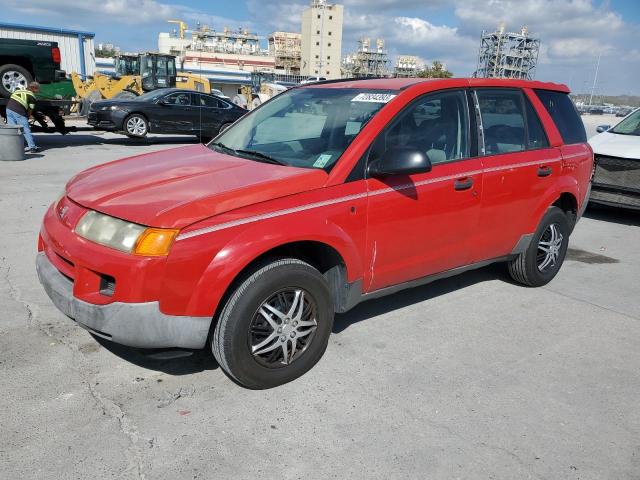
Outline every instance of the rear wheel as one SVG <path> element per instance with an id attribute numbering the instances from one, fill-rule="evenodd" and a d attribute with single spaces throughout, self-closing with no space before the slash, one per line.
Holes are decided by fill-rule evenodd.
<path id="1" fill-rule="evenodd" d="M 257 268 L 238 285 L 226 303 L 213 333 L 211 342 L 214 355 L 223 370 L 240 385 L 254 389 L 271 388 L 288 382 L 301 376 L 317 363 L 325 351 L 333 324 L 333 305 L 328 284 L 318 270 L 298 259 L 286 258 L 267 263 Z"/>
<path id="2" fill-rule="evenodd" d="M 514 280 L 524 285 L 537 287 L 547 284 L 553 279 L 560 269 L 565 257 L 568 245 L 570 230 L 569 222 L 565 213 L 557 207 L 550 207 L 547 211 L 534 234 L 527 250 L 508 263 L 509 273 Z"/>
<path id="3" fill-rule="evenodd" d="M 12 64 L 8 64 L 0 66 L 0 97 L 9 98 L 14 91 L 18 89 L 25 89 L 28 87 L 29 83 L 33 81 L 33 77 L 28 70 L 18 65 Z"/>
<path id="4" fill-rule="evenodd" d="M 222 133 L 228 129 L 232 124 L 233 123 L 224 123 L 220 128 L 218 133 Z"/>
<path id="5" fill-rule="evenodd" d="M 139 114 L 132 114 L 127 117 L 124 121 L 124 130 L 126 135 L 130 137 L 137 138 L 142 138 L 146 136 L 148 132 L 148 123 L 145 117 Z"/>

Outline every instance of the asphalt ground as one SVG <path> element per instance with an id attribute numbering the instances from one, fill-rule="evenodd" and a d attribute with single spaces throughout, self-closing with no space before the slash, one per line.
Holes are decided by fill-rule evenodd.
<path id="1" fill-rule="evenodd" d="M 34 268 L 37 234 L 44 211 L 75 172 L 110 160 L 191 142 L 189 138 L 156 136 L 142 143 L 112 134 L 83 133 L 36 136 L 45 151 L 22 162 L 0 162 L 0 208 L 2 212 L 0 303 L 0 479 L 135 478 L 158 479 L 207 478 L 328 479 L 635 479 L 640 476 L 640 214 L 591 207 L 572 234 L 568 258 L 556 279 L 545 288 L 523 288 L 510 282 L 502 266 L 496 265 L 366 303 L 337 318 L 325 357 L 308 374 L 290 384 L 268 391 L 248 391 L 229 381 L 206 350 L 185 358 L 163 359 L 146 352 L 97 341 L 54 308 L 38 282 Z M 605 118 L 588 117 L 598 125 Z"/>

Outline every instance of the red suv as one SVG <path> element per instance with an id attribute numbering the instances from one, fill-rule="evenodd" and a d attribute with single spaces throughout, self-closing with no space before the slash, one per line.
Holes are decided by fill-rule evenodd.
<path id="1" fill-rule="evenodd" d="M 498 261 L 505 261 L 513 278 L 524 285 L 541 286 L 552 280 L 562 264 L 571 232 L 587 202 L 594 159 L 581 121 L 563 84 L 491 79 L 376 79 L 332 81 L 291 89 L 250 112 L 207 146 L 197 145 L 137 156 L 94 167 L 79 174 L 67 184 L 65 194 L 48 209 L 41 229 L 37 267 L 41 283 L 57 307 L 94 335 L 130 346 L 202 348 L 209 342 L 220 367 L 237 383 L 250 388 L 269 388 L 301 376 L 319 360 L 327 345 L 335 312 L 345 312 L 360 302 Z"/>

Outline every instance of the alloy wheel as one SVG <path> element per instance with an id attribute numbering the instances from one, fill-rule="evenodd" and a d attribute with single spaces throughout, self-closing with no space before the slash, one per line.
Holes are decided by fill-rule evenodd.
<path id="1" fill-rule="evenodd" d="M 254 316 L 249 328 L 249 346 L 254 359 L 260 364 L 269 368 L 279 368 L 290 364 L 298 359 L 312 342 L 317 326 L 317 304 L 311 295 L 303 289 L 295 288 L 288 288 L 277 292 L 264 301 Z"/>
<path id="2" fill-rule="evenodd" d="M 538 247 L 537 258 L 536 256 L 538 270 L 541 272 L 546 272 L 554 268 L 557 264 L 561 248 L 562 248 L 563 236 L 560 232 L 559 225 L 552 222 L 544 231 L 538 243 Z"/>
<path id="3" fill-rule="evenodd" d="M 145 136 L 147 128 L 145 121 L 139 117 L 135 116 L 128 119 L 126 124 L 127 132 L 132 135 L 139 136 Z"/>
<path id="4" fill-rule="evenodd" d="M 26 89 L 28 82 L 26 77 L 22 73 L 15 71 L 10 70 L 5 72 L 2 76 L 2 85 L 7 91 L 12 92 L 19 88 Z"/>

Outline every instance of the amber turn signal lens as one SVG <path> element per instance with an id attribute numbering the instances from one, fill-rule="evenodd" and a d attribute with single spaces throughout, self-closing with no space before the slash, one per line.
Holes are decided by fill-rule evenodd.
<path id="1" fill-rule="evenodd" d="M 168 254 L 171 246 L 178 234 L 179 230 L 175 229 L 167 229 L 147 228 L 140 236 L 136 243 L 133 254 L 147 256 L 163 256 Z"/>

